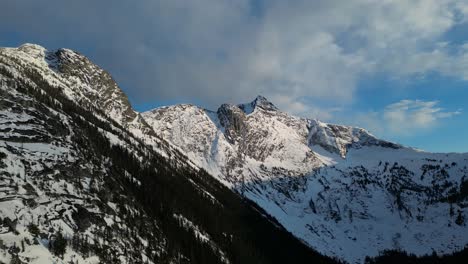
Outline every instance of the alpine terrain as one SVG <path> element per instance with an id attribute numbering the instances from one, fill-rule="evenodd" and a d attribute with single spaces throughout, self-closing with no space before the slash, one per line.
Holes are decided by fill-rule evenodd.
<path id="1" fill-rule="evenodd" d="M 158 108 L 141 114 L 133 109 L 127 97 L 108 73 L 77 52 L 67 49 L 49 51 L 39 45 L 25 44 L 17 48 L 0 48 L 0 263 L 349 263 L 378 262 L 454 262 L 466 256 L 468 241 L 468 154 L 429 153 L 376 138 L 364 129 L 330 124 L 289 115 L 261 96 L 246 104 L 223 104 L 216 112 L 186 104 Z"/>
<path id="2" fill-rule="evenodd" d="M 426 152 L 378 139 L 364 129 L 323 123 L 317 120 L 300 118 L 282 112 L 264 97 L 260 96 L 250 103 L 236 105 L 224 104 L 215 112 L 192 105 L 178 105 L 158 108 L 143 114 L 144 119 L 164 138 L 184 152 L 196 164 L 205 169 L 227 186 L 253 201 L 274 217 L 287 229 L 307 244 L 321 253 L 353 263 L 362 263 L 367 256 L 374 257 L 388 250 L 402 251 L 419 256 L 435 253 L 441 255 L 463 250 L 468 243 L 468 231 L 466 220 L 468 213 L 468 154 L 439 154 Z"/>
<path id="3" fill-rule="evenodd" d="M 67 263 L 278 263 L 315 261 L 322 263 L 335 263 L 333 259 L 320 255 L 288 232 L 274 219 L 253 203 L 227 188 L 182 154 L 178 148 L 171 147 L 131 106 L 127 98 L 108 73 L 98 67 L 82 55 L 67 49 L 51 51 L 35 44 L 26 44 L 16 48 L 0 48 L 0 263 L 33 263 L 38 264 Z"/>

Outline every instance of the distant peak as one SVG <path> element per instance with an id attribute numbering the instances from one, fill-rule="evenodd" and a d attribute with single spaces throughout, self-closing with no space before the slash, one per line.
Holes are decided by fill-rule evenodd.
<path id="1" fill-rule="evenodd" d="M 261 95 L 258 95 L 254 100 L 254 102 L 259 102 L 263 101 L 264 102 L 268 102 L 268 99 L 265 97 Z"/>
<path id="2" fill-rule="evenodd" d="M 28 43 L 26 43 L 18 47 L 18 51 L 19 50 L 30 55 L 37 56 L 44 56 L 46 49 L 40 45 Z"/>
<path id="3" fill-rule="evenodd" d="M 31 49 L 44 50 L 45 48 L 37 44 L 29 43 L 25 43 L 23 44 L 18 48 L 21 49 Z"/>
<path id="4" fill-rule="evenodd" d="M 246 114 L 249 114 L 253 112 L 256 108 L 260 108 L 264 110 L 271 111 L 276 111 L 279 109 L 265 97 L 261 95 L 259 95 L 251 102 L 246 104 L 242 104 L 238 105 Z"/>
<path id="5" fill-rule="evenodd" d="M 61 48 L 57 50 L 49 50 L 42 46 L 37 44 L 27 43 L 25 43 L 15 49 L 17 50 L 27 54 L 33 57 L 38 58 L 44 57 L 49 60 L 53 60 L 58 59 L 63 60 L 67 59 L 69 60 L 72 58 L 76 57 L 80 57 L 84 58 L 86 57 L 77 52 L 69 49 L 63 48 Z"/>

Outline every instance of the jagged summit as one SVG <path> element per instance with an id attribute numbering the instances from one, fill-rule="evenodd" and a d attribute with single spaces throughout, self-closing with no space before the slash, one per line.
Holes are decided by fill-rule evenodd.
<path id="1" fill-rule="evenodd" d="M 253 112 L 256 108 L 260 108 L 267 111 L 277 111 L 278 109 L 275 105 L 262 95 L 258 95 L 252 102 L 244 104 L 240 104 L 237 106 L 245 112 L 243 113 L 249 114 Z"/>
<path id="2" fill-rule="evenodd" d="M 105 226 L 123 229 L 115 233 L 134 235 L 142 230 L 129 231 L 123 223 L 135 223 L 134 216 L 142 214 L 124 208 L 139 208 L 130 198 L 122 211 L 128 212 L 128 220 L 120 219 L 122 213 L 114 202 L 121 202 L 128 183 L 147 188 L 151 197 L 157 197 L 165 190 L 169 191 L 157 208 L 172 207 L 172 195 L 180 190 L 186 197 L 187 186 L 173 189 L 181 178 L 167 171 L 169 182 L 157 192 L 146 181 L 164 179 L 159 177 L 147 177 L 134 165 L 150 161 L 148 154 L 155 155 L 145 145 L 154 146 L 157 152 L 171 158 L 170 164 L 156 162 L 156 166 L 145 166 L 148 170 L 178 167 L 182 174 L 187 174 L 185 168 L 203 168 L 225 185 L 263 208 L 290 232 L 310 246 L 325 254 L 353 263 L 363 263 L 366 256 L 375 256 L 384 250 L 399 249 L 415 255 L 450 253 L 462 249 L 468 242 L 466 234 L 468 154 L 435 154 L 418 151 L 378 139 L 363 129 L 325 123 L 315 120 L 296 117 L 281 111 L 262 95 L 245 104 L 223 104 L 215 113 L 193 105 L 179 105 L 159 108 L 140 114 L 134 111 L 123 93 L 110 75 L 82 55 L 67 49 L 49 51 L 38 45 L 26 44 L 18 48 L 0 48 L 0 153 L 7 153 L 0 156 L 0 180 L 7 191 L 0 194 L 4 207 L 0 206 L 1 218 L 15 219 L 41 208 L 42 221 L 28 217 L 18 222 L 21 233 L 28 235 L 25 224 L 38 222 L 42 231 L 51 230 L 49 223 L 58 219 L 56 213 L 65 221 L 53 226 L 57 230 L 81 229 L 80 223 L 92 223 L 91 234 L 100 235 Z M 225 195 L 217 196 L 221 188 L 204 189 L 216 182 L 198 175 L 185 182 L 196 188 L 205 200 L 181 205 L 185 209 L 200 204 L 201 208 L 223 202 Z M 148 258 L 139 253 L 154 252 L 143 247 L 160 243 L 139 237 L 129 237 L 117 246 L 112 240 L 105 246 L 121 251 L 115 256 L 124 256 L 125 248 L 133 248 L 138 259 Z M 207 231 L 218 224 L 188 225 L 209 241 L 202 228 Z M 192 223 L 181 216 L 178 210 L 164 212 L 165 216 L 173 216 L 180 223 Z M 92 211 L 87 221 L 69 221 L 73 211 L 82 217 Z M 112 145 L 123 149 L 119 157 L 108 148 Z M 120 177 L 118 182 L 105 186 L 104 181 Z M 68 99 L 52 100 L 61 91 Z M 206 234 L 225 234 L 223 230 L 212 230 Z M 42 182 L 48 187 L 45 191 L 37 192 Z M 10 245 L 20 245 L 20 240 L 10 240 Z M 64 201 L 56 204 L 57 199 L 57 192 Z M 223 255 L 221 248 L 208 245 Z M 213 219 L 205 214 L 199 219 Z M 109 196 L 118 193 L 108 204 Z M 228 246 L 222 250 L 237 248 Z"/>
<path id="3" fill-rule="evenodd" d="M 150 128 L 142 117 L 127 104 L 125 95 L 109 75 L 85 57 L 73 51 L 65 49 L 49 51 L 37 45 L 28 44 L 17 48 L 0 48 L 0 263 L 68 263 L 85 264 L 108 263 L 227 263 L 298 263 L 303 259 L 334 264 L 332 259 L 319 255 L 283 229 L 258 208 L 252 206 L 223 186 L 204 171 L 196 168 L 189 159 L 166 142 L 147 132 Z M 198 115 L 203 116 L 205 112 L 198 108 L 186 106 L 189 116 Z M 198 141 L 192 147 L 206 143 Z M 261 236 L 252 231 L 261 230 Z"/>
<path id="4" fill-rule="evenodd" d="M 326 123 L 313 119 L 300 118 L 281 111 L 263 96 L 258 96 L 253 102 L 239 105 L 223 104 L 216 112 L 204 111 L 198 107 L 174 107 L 159 109 L 143 115 L 147 122 L 164 138 L 181 149 L 194 163 L 208 171 L 222 182 L 258 204 L 274 216 L 290 231 L 314 248 L 325 254 L 338 257 L 351 263 L 363 263 L 366 256 L 375 256 L 386 249 L 403 249 L 414 254 L 448 253 L 463 247 L 468 241 L 468 237 L 459 234 L 467 229 L 456 220 L 458 209 L 462 218 L 467 213 L 462 201 L 452 205 L 444 201 L 468 182 L 461 177 L 467 175 L 468 155 L 426 153 L 377 138 L 364 129 L 360 128 Z M 447 216 L 451 205 L 454 209 L 452 215 Z M 431 237 L 440 237 L 437 241 Z"/>
<path id="5" fill-rule="evenodd" d="M 111 116 L 117 122 L 123 125 L 132 121 L 137 117 L 137 113 L 133 110 L 127 97 L 120 88 L 109 73 L 101 68 L 83 55 L 70 49 L 63 48 L 55 50 L 48 50 L 40 45 L 27 43 L 17 48 L 4 48 L 0 49 L 1 55 L 14 61 L 21 61 L 21 67 L 26 67 L 32 69 L 48 83 L 63 90 L 64 93 L 74 101 L 79 103 L 89 108 L 96 108 Z"/>
<path id="6" fill-rule="evenodd" d="M 43 47 L 39 45 L 30 43 L 26 43 L 18 47 L 18 50 L 22 51 L 31 55 L 40 55 L 45 53 L 46 49 Z"/>
<path id="7" fill-rule="evenodd" d="M 149 127 L 139 113 L 134 110 L 129 101 L 127 96 L 121 89 L 109 73 L 100 67 L 85 56 L 73 50 L 65 48 L 61 48 L 56 50 L 49 50 L 39 45 L 27 43 L 15 48 L 0 48 L 0 55 L 5 65 L 10 65 L 9 70 L 18 74 L 17 79 L 28 79 L 30 74 L 35 78 L 53 87 L 57 88 L 71 100 L 77 103 L 86 109 L 92 111 L 99 112 L 108 116 L 121 126 L 126 128 L 150 145 L 167 147 L 166 151 L 160 153 L 166 155 L 175 151 L 166 142 L 162 142 L 151 127 Z"/>

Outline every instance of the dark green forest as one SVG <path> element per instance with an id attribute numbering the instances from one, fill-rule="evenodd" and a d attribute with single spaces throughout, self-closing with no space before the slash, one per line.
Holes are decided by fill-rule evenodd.
<path id="1" fill-rule="evenodd" d="M 417 257 L 417 256 L 404 252 L 394 251 L 387 251 L 383 253 L 378 257 L 374 258 L 366 258 L 366 263 L 371 264 L 392 264 L 396 263 L 401 264 L 431 264 L 438 263 L 453 264 L 457 264 L 468 263 L 468 248 L 465 248 L 464 250 L 447 255 L 439 256 L 435 253 L 431 255 Z"/>

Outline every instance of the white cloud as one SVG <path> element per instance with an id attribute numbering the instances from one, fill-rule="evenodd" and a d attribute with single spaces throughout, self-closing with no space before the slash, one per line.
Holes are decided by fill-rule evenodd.
<path id="1" fill-rule="evenodd" d="M 448 111 L 438 106 L 440 102 L 436 101 L 408 100 L 403 100 L 386 106 L 383 110 L 378 112 L 374 111 L 366 113 L 360 113 L 355 116 L 355 124 L 366 128 L 372 132 L 380 136 L 411 135 L 418 132 L 434 128 L 439 125 L 444 120 L 455 116 L 461 114 L 461 110 L 455 111 Z"/>
<path id="2" fill-rule="evenodd" d="M 83 52 L 114 74 L 130 96 L 138 101 L 148 100 L 177 101 L 186 99 L 201 102 L 211 108 L 222 102 L 243 102 L 261 94 L 273 99 L 287 97 L 285 105 L 294 112 L 320 112 L 307 105 L 303 98 L 319 101 L 335 102 L 339 107 L 353 104 L 360 80 L 374 74 L 403 78 L 435 72 L 448 76 L 468 80 L 468 49 L 462 44 L 451 43 L 444 35 L 454 27 L 468 22 L 468 6 L 464 1 L 450 0 L 328 0 L 262 1 L 262 10 L 257 15 L 250 1 L 213 0 L 185 1 L 144 0 L 130 5 L 126 1 L 118 0 L 109 3 L 87 0 L 73 2 L 50 0 L 48 6 L 33 0 L 6 0 L 0 11 L 0 32 L 9 32 L 13 29 L 32 42 L 39 41 L 54 48 L 64 46 L 75 48 L 85 47 Z M 88 14 L 84 20 L 81 14 Z"/>
<path id="3" fill-rule="evenodd" d="M 294 114 L 301 117 L 310 118 L 315 118 L 324 121 L 329 121 L 334 118 L 334 114 L 341 111 L 342 109 L 338 107 L 319 107 L 309 103 L 303 102 L 300 98 L 296 98 L 289 96 L 277 95 L 267 99 L 272 101 L 273 103 L 283 111 Z"/>
<path id="4" fill-rule="evenodd" d="M 270 7 L 263 20 L 257 42 L 258 52 L 252 56 L 251 72 L 258 73 L 252 77 L 251 81 L 265 80 L 270 94 L 279 94 L 297 98 L 304 96 L 312 97 L 318 100 L 334 100 L 345 104 L 353 102 L 357 84 L 360 79 L 375 73 L 381 73 L 399 78 L 421 75 L 434 71 L 445 75 L 468 80 L 468 51 L 461 46 L 452 45 L 448 42 L 441 46 L 441 37 L 454 26 L 464 22 L 468 14 L 466 6 L 452 0 L 378 1 L 360 0 L 344 1 L 295 1 L 291 2 L 277 1 Z M 452 49 L 458 50 L 457 54 L 450 53 Z"/>
<path id="5" fill-rule="evenodd" d="M 402 133 L 408 132 L 419 129 L 431 128 L 437 124 L 442 119 L 449 118 L 460 113 L 460 111 L 450 112 L 445 112 L 443 108 L 437 107 L 438 101 L 405 100 L 401 100 L 401 101 L 390 105 L 386 107 L 383 113 L 384 122 L 387 122 L 387 127 L 391 129 L 393 132 Z"/>

